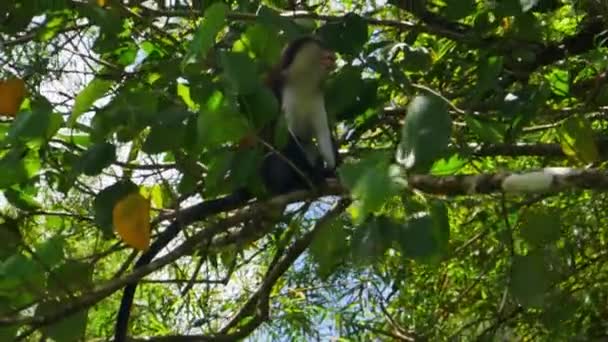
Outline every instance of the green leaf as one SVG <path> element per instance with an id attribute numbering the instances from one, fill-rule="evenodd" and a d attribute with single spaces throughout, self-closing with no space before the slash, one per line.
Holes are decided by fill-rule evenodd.
<path id="1" fill-rule="evenodd" d="M 6 138 L 9 131 L 11 127 L 11 124 L 9 123 L 0 123 L 0 142 L 1 142 Z"/>
<path id="2" fill-rule="evenodd" d="M 309 30 L 303 27 L 296 24 L 292 19 L 282 16 L 277 12 L 265 6 L 261 6 L 257 14 L 256 20 L 260 23 L 271 29 L 277 32 L 270 36 L 275 36 L 278 32 L 283 31 L 289 40 L 294 39 L 304 34 L 307 34 Z"/>
<path id="3" fill-rule="evenodd" d="M 432 231 L 439 248 L 439 252 L 443 255 L 447 255 L 448 251 L 450 234 L 450 225 L 449 220 L 448 209 L 444 201 L 438 200 L 432 200 L 429 204 L 429 211 L 431 215 L 433 222 L 433 227 Z"/>
<path id="4" fill-rule="evenodd" d="M 154 118 L 153 122 L 149 123 L 152 125 L 168 125 L 181 124 L 187 120 L 195 117 L 195 114 L 190 112 L 179 106 L 170 107 L 160 111 L 157 114 Z"/>
<path id="5" fill-rule="evenodd" d="M 171 190 L 167 189 L 166 187 L 159 184 L 155 184 L 150 188 L 149 186 L 150 192 L 149 197 L 151 200 L 153 206 L 157 208 L 164 208 L 165 204 L 168 204 L 171 197 Z"/>
<path id="6" fill-rule="evenodd" d="M 348 233 L 344 228 L 344 224 L 339 220 L 333 220 L 325 226 L 315 236 L 311 244 L 309 249 L 311 257 L 317 265 L 317 271 L 320 277 L 325 279 L 331 275 L 337 268 L 343 264 L 348 252 Z"/>
<path id="7" fill-rule="evenodd" d="M 545 38 L 545 28 L 536 17 L 534 13 L 530 12 L 525 13 L 516 17 L 512 24 L 512 28 L 510 35 L 515 39 L 524 40 L 531 43 L 535 42 L 538 43 L 542 43 Z M 529 56 L 524 59 L 518 62 L 524 63 L 532 57 Z M 528 54 L 532 51 L 528 50 Z"/>
<path id="8" fill-rule="evenodd" d="M 319 28 L 318 33 L 322 40 L 337 52 L 351 55 L 355 55 L 359 53 L 368 39 L 368 30 L 367 23 L 363 18 L 358 15 L 350 12 L 338 21 L 327 22 L 326 24 Z"/>
<path id="9" fill-rule="evenodd" d="M 541 307 L 544 302 L 544 298 L 550 285 L 550 277 L 544 260 L 542 254 L 534 254 L 523 256 L 515 256 L 512 266 L 512 270 L 510 286 L 510 290 L 513 295 L 520 304 L 526 307 Z"/>
<path id="10" fill-rule="evenodd" d="M 411 258 L 418 258 L 420 259 L 429 258 L 439 253 L 440 249 L 439 242 L 436 238 L 433 232 L 435 222 L 429 213 L 419 213 L 409 219 L 401 226 L 401 230 L 398 233 L 399 238 L 398 239 L 404 256 Z"/>
<path id="11" fill-rule="evenodd" d="M 116 159 L 116 146 L 108 142 L 104 142 L 93 145 L 87 150 L 85 151 L 77 162 L 76 169 L 78 172 L 82 172 L 86 175 L 91 176 L 97 175 L 101 173 L 103 169 L 111 165 Z"/>
<path id="12" fill-rule="evenodd" d="M 470 160 L 464 156 L 457 153 L 452 155 L 448 158 L 443 158 L 434 163 L 430 173 L 434 175 L 452 175 L 470 163 Z"/>
<path id="13" fill-rule="evenodd" d="M 599 160 L 599 152 L 595 140 L 595 134 L 588 119 L 581 116 L 572 116 L 565 120 L 559 130 L 559 137 L 562 150 L 565 154 L 576 159 L 585 164 Z"/>
<path id="14" fill-rule="evenodd" d="M 444 256 L 448 254 L 450 232 L 450 228 L 447 208 L 443 202 L 438 200 L 433 200 L 428 205 L 428 212 L 418 212 L 406 219 L 404 224 L 396 226 L 395 233 L 404 257 L 420 259 L 427 261 L 439 260 Z"/>
<path id="15" fill-rule="evenodd" d="M 334 77 L 329 80 L 325 94 L 327 112 L 331 116 L 336 117 L 340 115 L 357 101 L 364 87 L 364 83 L 361 74 L 361 69 L 356 67 L 346 66 Z"/>
<path id="16" fill-rule="evenodd" d="M 259 87 L 256 91 L 250 94 L 242 96 L 242 101 L 246 111 L 255 128 L 262 128 L 268 123 L 277 118 L 279 114 L 279 104 L 276 97 L 270 89 L 266 87 Z"/>
<path id="17" fill-rule="evenodd" d="M 215 84 L 213 80 L 209 75 L 199 75 L 200 69 L 196 68 L 196 75 L 188 76 L 190 90 L 189 95 L 193 102 L 198 106 L 208 101 L 210 96 L 212 96 L 214 92 L 218 90 L 219 86 L 219 82 Z"/>
<path id="18" fill-rule="evenodd" d="M 499 17 L 517 16 L 521 14 L 522 10 L 520 2 L 522 0 L 503 0 L 496 3 L 494 10 L 495 15 Z"/>
<path id="19" fill-rule="evenodd" d="M 355 163 L 349 164 L 343 164 L 339 169 L 339 175 L 343 184 L 351 190 L 351 195 L 355 200 L 348 210 L 356 223 L 360 223 L 364 221 L 369 214 L 381 208 L 386 201 L 397 193 L 399 188 L 392 177 L 389 165 L 389 156 L 384 153 L 377 152 L 368 156 Z"/>
<path id="20" fill-rule="evenodd" d="M 244 187 L 254 188 L 254 182 L 258 179 L 258 174 L 253 170 L 259 170 L 260 165 L 264 155 L 260 149 L 244 149 L 236 152 L 233 156 L 231 163 L 230 179 L 233 183 L 234 188 Z"/>
<path id="21" fill-rule="evenodd" d="M 71 143 L 76 145 L 81 146 L 87 147 L 91 145 L 91 138 L 89 134 L 73 134 L 67 135 L 61 134 L 57 134 L 56 137 L 61 140 L 67 143 Z"/>
<path id="22" fill-rule="evenodd" d="M 219 255 L 220 260 L 222 264 L 225 268 L 229 268 L 233 266 L 238 258 L 240 252 L 236 246 L 232 245 L 233 246 L 228 246 L 223 248 Z"/>
<path id="23" fill-rule="evenodd" d="M 497 122 L 491 121 L 483 121 L 478 120 L 471 115 L 466 115 L 464 118 L 468 128 L 483 142 L 496 144 L 504 141 L 504 137 L 506 132 L 506 127 L 502 124 Z"/>
<path id="24" fill-rule="evenodd" d="M 148 125 L 156 124 L 160 120 L 165 119 L 159 113 L 158 108 L 160 97 L 149 88 L 142 84 L 128 81 L 120 90 L 110 103 L 95 114 L 91 123 L 93 130 L 91 133 L 92 140 L 99 142 L 105 141 L 110 134 L 115 132 L 119 132 L 118 137 L 119 141 L 125 142 L 133 139 Z"/>
<path id="25" fill-rule="evenodd" d="M 527 210 L 521 218 L 521 224 L 520 229 L 522 238 L 532 245 L 538 247 L 542 247 L 555 242 L 560 238 L 560 216 L 558 211 L 543 208 L 541 209 L 531 210 Z"/>
<path id="26" fill-rule="evenodd" d="M 2 5 L 6 6 L 2 13 L 10 13 L 10 19 L 7 23 L 0 26 L 1 31 L 12 35 L 27 30 L 27 26 L 31 23 L 32 19 L 36 14 L 39 9 L 40 11 L 40 6 L 26 6 L 22 4 L 24 3 L 13 1 L 1 1 Z"/>
<path id="27" fill-rule="evenodd" d="M 128 194 L 134 192 L 138 191 L 138 187 L 130 181 L 119 181 L 110 186 L 107 187 L 98 193 L 93 202 L 93 206 L 95 217 L 95 221 L 106 236 L 111 237 L 113 233 L 113 225 L 112 212 L 116 202 Z"/>
<path id="28" fill-rule="evenodd" d="M 65 259 L 64 253 L 64 249 L 65 241 L 60 236 L 55 236 L 49 239 L 48 239 L 37 246 L 36 251 L 37 256 L 47 267 L 52 267 L 57 265 Z"/>
<path id="29" fill-rule="evenodd" d="M 281 115 L 277 121 L 273 134 L 273 141 L 275 146 L 279 149 L 285 147 L 289 139 L 289 133 L 287 125 L 287 121 L 284 115 Z"/>
<path id="30" fill-rule="evenodd" d="M 550 82 L 551 87 L 551 91 L 555 94 L 559 96 L 567 96 L 570 91 L 570 76 L 568 70 L 553 69 L 550 74 L 544 77 Z"/>
<path id="31" fill-rule="evenodd" d="M 88 312 L 88 310 L 80 310 L 73 314 L 64 316 L 58 321 L 40 328 L 42 333 L 56 341 L 63 341 L 67 342 L 76 341 L 82 341 L 84 338 L 86 327 Z M 53 312 L 64 303 L 60 300 L 48 300 L 39 304 L 36 309 L 35 316 L 41 316 Z"/>
<path id="32" fill-rule="evenodd" d="M 177 123 L 168 124 L 160 126 L 153 126 L 142 147 L 142 151 L 149 154 L 155 154 L 173 150 L 183 145 L 186 132 L 186 126 L 179 122 Z"/>
<path id="33" fill-rule="evenodd" d="M 193 173 L 184 173 L 181 178 L 178 184 L 177 188 L 178 192 L 182 194 L 185 193 L 189 193 L 193 191 L 197 190 L 197 182 L 200 178 L 200 176 L 192 174 Z"/>
<path id="34" fill-rule="evenodd" d="M 243 154 L 247 153 L 249 149 L 242 149 L 244 150 L 230 151 L 222 151 L 207 158 L 207 172 L 205 176 L 205 196 L 216 196 L 226 191 L 225 186 L 227 182 L 226 177 L 229 172 L 230 174 L 230 179 L 234 178 L 232 171 L 247 169 L 249 174 L 255 168 L 250 168 L 250 165 L 239 167 L 233 167 L 235 164 L 235 153 Z M 186 180 L 187 174 L 185 174 L 182 181 Z M 239 166 L 241 165 L 239 160 Z"/>
<path id="35" fill-rule="evenodd" d="M 12 124 L 7 136 L 10 141 L 28 143 L 28 146 L 36 146 L 46 141 L 55 135 L 55 134 L 63 124 L 63 119 L 61 115 L 44 111 L 21 112 Z"/>
<path id="36" fill-rule="evenodd" d="M 198 109 L 197 105 L 192 99 L 190 93 L 190 86 L 186 84 L 182 83 L 178 83 L 177 86 L 177 94 L 184 102 L 190 110 L 194 111 Z"/>
<path id="37" fill-rule="evenodd" d="M 330 114 L 336 121 L 344 121 L 351 122 L 361 115 L 367 116 L 373 113 L 376 113 L 378 107 L 382 104 L 383 100 L 378 97 L 380 81 L 375 79 L 362 79 L 362 86 L 359 92 L 356 96 L 353 101 L 334 99 L 330 101 L 326 98 L 326 105 L 329 109 L 331 106 L 334 113 Z M 343 95 L 347 99 L 350 95 L 347 93 Z M 338 104 L 331 104 L 329 103 L 335 100 Z M 350 87 L 352 92 L 356 87 Z M 336 95 L 339 99 L 342 95 Z M 341 109 L 343 104 L 345 107 Z"/>
<path id="38" fill-rule="evenodd" d="M 597 92 L 597 94 L 595 98 L 595 102 L 599 105 L 602 106 L 607 106 L 608 104 L 608 84 L 602 84 Z"/>
<path id="39" fill-rule="evenodd" d="M 397 151 L 396 158 L 398 162 L 406 167 L 406 168 L 424 172 L 429 170 L 435 160 L 442 156 L 450 140 L 451 130 L 451 119 L 447 110 L 446 105 L 441 99 L 434 95 L 422 95 L 414 98 L 409 104 L 402 131 L 402 139 Z"/>
<path id="40" fill-rule="evenodd" d="M 13 188 L 9 188 L 4 191 L 4 195 L 8 201 L 10 203 L 16 207 L 23 210 L 27 211 L 31 211 L 35 210 L 40 209 L 40 205 L 33 196 L 31 196 L 25 192 L 18 189 Z"/>
<path id="41" fill-rule="evenodd" d="M 139 48 L 133 44 L 132 45 L 123 47 L 115 50 L 114 52 L 117 56 L 116 60 L 118 64 L 124 66 L 128 66 L 132 64 L 136 61 Z M 149 42 L 142 42 L 142 46 L 150 45 Z M 149 52 L 147 50 L 146 53 L 150 54 L 153 50 Z M 146 50 L 143 47 L 142 50 Z"/>
<path id="42" fill-rule="evenodd" d="M 372 264 L 381 260 L 387 249 L 391 247 L 395 234 L 400 228 L 398 223 L 387 217 L 383 216 L 377 217 L 370 217 L 367 221 L 357 228 L 356 232 L 352 238 L 351 249 L 354 261 L 360 264 L 365 265 Z"/>
<path id="43" fill-rule="evenodd" d="M 254 92 L 262 85 L 258 77 L 255 63 L 245 53 L 223 52 L 220 55 L 220 62 L 224 71 L 224 77 L 229 86 L 234 90 L 240 94 L 249 94 Z"/>
<path id="44" fill-rule="evenodd" d="M 258 24 L 249 27 L 245 32 L 245 36 L 247 39 L 249 49 L 253 52 L 256 57 L 263 61 L 268 65 L 275 65 L 279 60 L 284 42 L 276 37 L 276 33 L 271 30 L 266 26 Z"/>
<path id="45" fill-rule="evenodd" d="M 40 264 L 21 254 L 14 254 L 0 264 L 0 297 L 7 297 L 11 299 L 11 303 L 17 306 L 20 304 L 28 303 L 36 296 L 40 295 L 43 291 L 45 273 Z"/>
<path id="46" fill-rule="evenodd" d="M 208 51 L 213 45 L 215 42 L 216 36 L 225 25 L 226 15 L 229 9 L 227 5 L 221 2 L 215 2 L 205 10 L 204 18 L 198 28 L 191 42 L 188 50 L 182 62 L 182 68 L 186 66 L 187 64 L 195 62 L 196 57 L 205 57 Z"/>
<path id="47" fill-rule="evenodd" d="M 226 142 L 233 142 L 237 141 L 249 131 L 249 127 L 247 122 L 243 116 L 229 109 L 227 105 L 223 105 L 225 100 L 220 92 L 217 96 L 213 96 L 205 107 L 201 108 L 197 120 L 197 140 L 200 146 L 217 146 Z"/>
<path id="48" fill-rule="evenodd" d="M 81 261 L 67 260 L 67 261 L 52 269 L 52 274 L 47 279 L 47 290 L 56 294 L 65 294 L 65 290 L 74 293 L 85 290 L 92 285 L 93 266 L 89 263 Z"/>
<path id="49" fill-rule="evenodd" d="M 23 151 L 20 149 L 13 149 L 0 160 L 0 180 L 0 188 L 6 188 L 16 184 L 24 182 L 36 174 L 40 167 L 40 158 L 36 152 L 32 151 Z"/>
<path id="50" fill-rule="evenodd" d="M 432 58 L 429 52 L 429 50 L 423 47 L 413 47 L 406 45 L 403 49 L 405 55 L 401 64 L 403 65 L 405 70 L 416 72 L 427 72 L 432 65 Z"/>
<path id="51" fill-rule="evenodd" d="M 104 96 L 108 90 L 110 90 L 114 83 L 113 81 L 99 78 L 94 78 L 76 97 L 73 109 L 68 121 L 69 126 L 73 127 L 79 117 L 84 113 L 90 109 L 94 102 Z"/>
<path id="52" fill-rule="evenodd" d="M 101 32 L 104 33 L 100 36 L 114 39 L 118 38 L 117 36 L 123 29 L 123 23 L 121 13 L 118 8 L 108 9 L 102 8 L 96 4 L 86 6 L 78 6 L 78 10 L 81 15 L 86 17 L 90 20 L 92 24 L 100 26 Z M 112 50 L 114 50 L 119 43 L 115 41 Z"/>
<path id="53" fill-rule="evenodd" d="M 466 17 L 474 12 L 476 7 L 475 0 L 449 0 L 446 7 L 444 11 L 446 17 L 452 20 L 458 20 Z"/>
<path id="54" fill-rule="evenodd" d="M 503 68 L 503 64 L 504 58 L 496 56 L 491 56 L 486 59 L 482 59 L 477 69 L 477 74 L 478 80 L 476 85 L 476 89 L 474 93 L 474 98 L 479 99 L 483 98 L 488 90 L 494 89 L 497 85 L 497 80 L 502 72 Z"/>
<path id="55" fill-rule="evenodd" d="M 48 15 L 45 23 L 38 33 L 38 39 L 42 42 L 48 43 L 49 42 L 58 35 L 65 26 L 67 18 L 62 16 L 57 16 L 53 17 L 52 15 Z"/>
<path id="56" fill-rule="evenodd" d="M 279 60 L 283 43 L 282 39 L 277 39 L 276 31 L 275 33 L 267 26 L 260 24 L 255 24 L 249 27 L 238 42 L 244 46 L 249 51 L 253 53 L 257 60 L 261 61 L 268 66 L 274 65 Z"/>
<path id="57" fill-rule="evenodd" d="M 157 123 L 159 121 L 165 119 L 160 114 L 158 110 L 159 102 L 159 97 L 151 90 L 141 86 L 139 83 L 133 88 L 125 89 L 116 100 L 113 104 L 114 104 L 115 115 L 122 116 L 127 126 L 135 125 L 138 131 L 145 126 Z"/>
<path id="58" fill-rule="evenodd" d="M 19 326 L 14 326 L 0 327 L 0 340 L 5 341 L 13 341 L 16 336 Z"/>
<path id="59" fill-rule="evenodd" d="M 3 260 L 12 255 L 17 253 L 19 245 L 23 243 L 21 234 L 19 228 L 18 221 L 8 219 L 4 219 L 4 222 L 0 224 L 0 260 Z"/>

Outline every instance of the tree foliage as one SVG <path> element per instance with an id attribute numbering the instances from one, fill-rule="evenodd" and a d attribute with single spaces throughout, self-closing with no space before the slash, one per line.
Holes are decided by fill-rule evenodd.
<path id="1" fill-rule="evenodd" d="M 223 340 L 248 337 L 254 340 L 328 339 L 337 336 L 349 340 L 602 340 L 608 335 L 606 271 L 608 231 L 604 212 L 608 179 L 603 163 L 608 147 L 606 106 L 608 102 L 606 31 L 608 8 L 603 1 L 533 0 L 478 1 L 473 0 L 309 1 L 35 1 L 0 1 L 0 190 L 0 340 L 47 338 L 58 341 L 110 340 L 123 287 L 130 282 L 141 281 L 130 320 L 130 335 L 158 338 Z M 289 39 L 315 33 L 339 54 L 340 64 L 325 85 L 327 105 L 343 157 L 338 182 L 316 192 L 300 192 L 271 199 L 264 195 L 254 171 L 261 160 L 260 151 L 235 149 L 241 140 L 277 116 L 277 102 L 261 81 Z M 149 232 L 138 233 L 150 215 L 151 241 L 180 217 L 196 218 L 194 205 L 229 194 L 245 185 L 257 191 L 258 202 L 187 223 L 180 234 L 148 267 L 132 268 L 138 252 L 122 241 L 115 231 L 145 251 Z M 294 203 L 282 215 L 275 204 Z"/>

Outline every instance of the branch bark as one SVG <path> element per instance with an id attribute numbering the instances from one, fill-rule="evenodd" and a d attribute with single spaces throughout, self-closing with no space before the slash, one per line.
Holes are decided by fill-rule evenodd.
<path id="1" fill-rule="evenodd" d="M 451 196 L 482 194 L 487 194 L 501 192 L 521 194 L 526 193 L 544 193 L 572 189 L 583 189 L 604 191 L 608 190 L 608 171 L 604 170 L 594 169 L 549 168 L 524 173 L 505 172 L 475 175 L 438 176 L 428 175 L 412 175 L 407 178 L 408 182 L 411 187 L 427 193 Z"/>

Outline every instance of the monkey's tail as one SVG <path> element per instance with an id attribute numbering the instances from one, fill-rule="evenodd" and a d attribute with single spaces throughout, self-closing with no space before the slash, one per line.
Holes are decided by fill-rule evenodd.
<path id="1" fill-rule="evenodd" d="M 202 220 L 210 216 L 221 212 L 235 209 L 247 203 L 253 196 L 249 191 L 243 188 L 238 190 L 231 194 L 221 198 L 202 202 L 198 204 L 183 210 L 177 216 L 158 237 L 152 244 L 148 250 L 139 258 L 134 267 L 136 269 L 149 264 L 156 255 L 172 240 L 178 235 L 182 228 L 194 222 Z M 122 342 L 126 341 L 130 313 L 138 281 L 126 284 L 117 315 L 114 342 Z"/>

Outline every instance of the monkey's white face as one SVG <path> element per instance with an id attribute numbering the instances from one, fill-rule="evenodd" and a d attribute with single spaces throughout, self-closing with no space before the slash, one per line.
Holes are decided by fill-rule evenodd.
<path id="1" fill-rule="evenodd" d="M 285 115 L 289 129 L 303 144 L 309 144 L 316 138 L 319 150 L 329 168 L 334 168 L 336 158 L 334 154 L 331 132 L 329 128 L 325 106 L 324 96 L 321 85 L 328 73 L 335 67 L 335 54 L 323 48 L 318 43 L 311 41 L 299 47 L 295 54 L 291 63 L 283 72 L 285 79 L 282 94 L 282 110 Z M 315 158 L 307 152 L 310 163 L 314 163 Z"/>
<path id="2" fill-rule="evenodd" d="M 314 42 L 310 42 L 301 47 L 299 51 L 297 52 L 293 61 L 286 71 L 287 77 L 290 83 L 295 82 L 299 82 L 312 84 L 317 84 L 332 71 L 335 66 L 335 62 L 336 58 L 334 53 L 323 48 L 318 44 Z"/>

